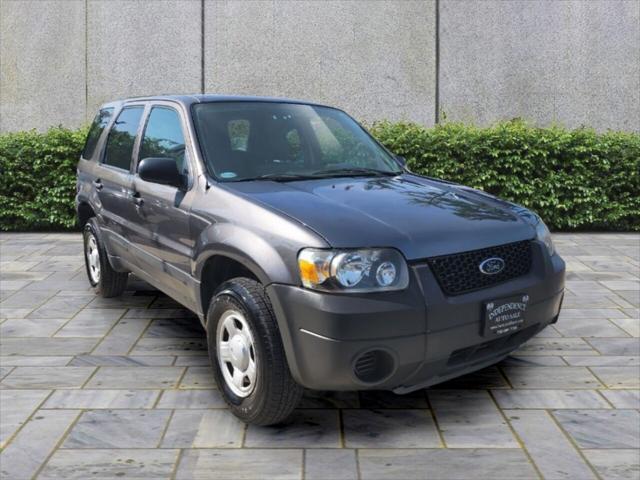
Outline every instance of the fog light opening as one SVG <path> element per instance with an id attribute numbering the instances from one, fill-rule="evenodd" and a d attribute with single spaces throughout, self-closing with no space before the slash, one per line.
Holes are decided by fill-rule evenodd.
<path id="1" fill-rule="evenodd" d="M 367 351 L 359 355 L 355 360 L 353 369 L 355 377 L 362 382 L 370 384 L 380 382 L 390 376 L 394 370 L 395 366 L 395 360 L 391 354 L 383 350 L 376 349 Z"/>

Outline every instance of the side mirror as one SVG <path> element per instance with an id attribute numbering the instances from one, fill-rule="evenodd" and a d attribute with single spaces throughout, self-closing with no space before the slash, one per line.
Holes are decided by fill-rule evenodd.
<path id="1" fill-rule="evenodd" d="M 406 164 L 407 162 L 405 157 L 399 155 L 395 155 L 395 158 L 398 163 L 404 168 L 406 168 Z"/>
<path id="2" fill-rule="evenodd" d="M 184 175 L 180 173 L 177 167 L 175 159 L 164 157 L 149 157 L 141 160 L 138 165 L 138 174 L 142 180 L 155 183 L 173 186 L 180 189 L 184 189 L 186 183 Z"/>

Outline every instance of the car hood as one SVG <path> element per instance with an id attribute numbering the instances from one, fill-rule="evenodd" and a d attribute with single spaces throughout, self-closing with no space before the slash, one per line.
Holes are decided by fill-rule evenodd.
<path id="1" fill-rule="evenodd" d="M 531 223 L 532 214 L 522 208 L 469 188 L 408 174 L 392 177 L 364 177 L 334 178 L 284 182 L 260 181 L 225 183 L 226 188 L 287 215 L 315 231 L 333 247 L 340 248 L 375 247 L 393 247 L 398 249 L 410 260 L 476 249 L 533 238 L 536 232 Z"/>

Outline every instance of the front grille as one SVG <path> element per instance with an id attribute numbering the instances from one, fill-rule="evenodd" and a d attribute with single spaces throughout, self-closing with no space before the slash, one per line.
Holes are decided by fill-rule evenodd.
<path id="1" fill-rule="evenodd" d="M 448 295 L 453 296 L 484 288 L 527 274 L 531 267 L 531 241 L 527 240 L 478 250 L 430 258 L 427 261 L 441 288 Z M 480 270 L 480 263 L 491 257 L 499 257 L 505 261 L 504 269 L 499 273 L 492 275 L 483 274 Z"/>

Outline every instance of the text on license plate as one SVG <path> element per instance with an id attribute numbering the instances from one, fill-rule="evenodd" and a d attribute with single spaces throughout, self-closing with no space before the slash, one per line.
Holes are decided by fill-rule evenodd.
<path id="1" fill-rule="evenodd" d="M 485 303 L 484 335 L 502 335 L 517 331 L 523 324 L 525 320 L 525 314 L 529 300 L 529 296 L 525 294 L 492 301 Z"/>

